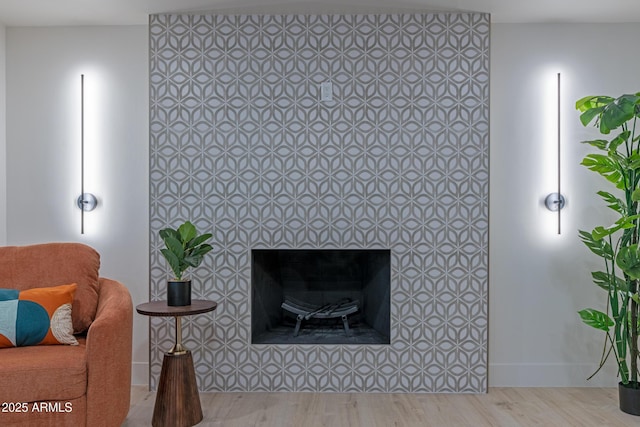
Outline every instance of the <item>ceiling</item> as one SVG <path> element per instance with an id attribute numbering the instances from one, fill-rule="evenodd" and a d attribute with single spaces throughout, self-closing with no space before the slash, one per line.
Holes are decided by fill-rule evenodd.
<path id="1" fill-rule="evenodd" d="M 640 22 L 640 1 L 636 0 L 396 0 L 332 0 L 333 3 L 320 0 L 0 0 L 0 22 L 7 26 L 54 26 L 147 24 L 149 14 L 189 12 L 242 13 L 384 13 L 422 11 L 472 11 L 491 13 L 493 23 L 518 23 L 533 22 L 537 23 Z"/>

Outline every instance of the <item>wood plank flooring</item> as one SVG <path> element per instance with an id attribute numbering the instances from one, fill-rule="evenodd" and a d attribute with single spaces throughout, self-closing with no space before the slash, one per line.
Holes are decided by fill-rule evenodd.
<path id="1" fill-rule="evenodd" d="M 618 407 L 617 388 L 491 388 L 487 394 L 410 394 L 312 393 L 200 393 L 204 418 L 197 426 L 208 427 L 322 427 L 413 427 L 450 427 L 498 427 L 541 426 L 545 427 L 584 426 L 605 427 L 640 426 L 640 418 L 622 413 Z M 132 405 L 124 427 L 141 427 L 150 425 L 156 395 L 143 386 L 133 386 L 132 391 Z"/>

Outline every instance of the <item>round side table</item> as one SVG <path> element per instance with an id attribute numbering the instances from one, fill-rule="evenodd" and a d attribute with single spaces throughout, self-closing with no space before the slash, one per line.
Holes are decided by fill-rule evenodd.
<path id="1" fill-rule="evenodd" d="M 193 300 L 190 306 L 168 306 L 166 301 L 153 301 L 136 306 L 136 311 L 140 314 L 148 316 L 163 317 L 175 317 L 175 342 L 172 348 L 164 355 L 152 420 L 152 427 L 190 427 L 200 422 L 203 418 L 191 352 L 185 349 L 182 344 L 182 338 L 181 317 L 210 312 L 217 308 L 217 302 L 206 300 Z"/>

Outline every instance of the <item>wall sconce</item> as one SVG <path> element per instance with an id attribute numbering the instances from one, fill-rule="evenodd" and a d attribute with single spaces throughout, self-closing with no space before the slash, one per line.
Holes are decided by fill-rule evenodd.
<path id="1" fill-rule="evenodd" d="M 81 74 L 81 118 L 80 122 L 81 138 L 81 188 L 80 195 L 77 199 L 76 203 L 81 212 L 81 234 L 84 234 L 84 213 L 89 212 L 95 209 L 98 203 L 96 196 L 91 193 L 86 193 L 84 187 L 84 172 L 85 168 L 84 163 L 84 100 L 84 74 Z"/>
<path id="2" fill-rule="evenodd" d="M 550 211 L 557 212 L 557 226 L 558 224 L 557 233 L 561 235 L 561 210 L 565 207 L 566 203 L 565 197 L 561 194 L 561 90 L 561 74 L 557 72 L 557 191 L 548 195 L 545 199 L 545 205 Z"/>

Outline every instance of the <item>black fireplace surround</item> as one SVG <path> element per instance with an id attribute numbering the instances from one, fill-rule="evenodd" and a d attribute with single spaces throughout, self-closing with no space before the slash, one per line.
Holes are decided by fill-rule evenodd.
<path id="1" fill-rule="evenodd" d="M 339 249 L 335 250 L 319 249 L 300 250 L 288 249 L 254 249 L 252 253 L 251 281 L 252 285 L 252 344 L 390 344 L 390 250 Z M 301 316 L 288 305 L 282 306 L 285 301 L 303 305 L 311 313 L 317 311 L 319 315 Z M 340 309 L 348 315 L 332 317 L 331 313 L 340 313 Z"/>

